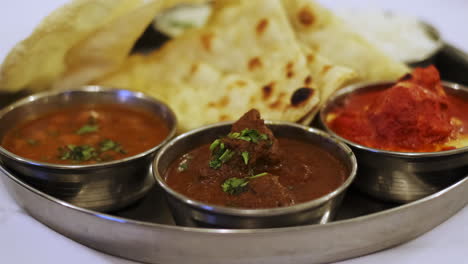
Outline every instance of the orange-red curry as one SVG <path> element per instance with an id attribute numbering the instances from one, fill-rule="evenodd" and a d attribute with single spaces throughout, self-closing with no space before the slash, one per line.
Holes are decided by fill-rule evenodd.
<path id="1" fill-rule="evenodd" d="M 169 133 L 169 128 L 161 117 L 147 111 L 114 104 L 105 104 L 101 105 L 78 105 L 45 114 L 36 118 L 19 124 L 6 133 L 1 143 L 4 148 L 22 157 L 42 162 L 64 164 L 91 164 L 122 159 L 145 151 L 159 144 Z"/>
<path id="2" fill-rule="evenodd" d="M 356 93 L 351 94 L 327 114 L 327 124 L 332 131 L 349 140 L 368 147 L 393 151 L 412 152 L 428 152 L 448 150 L 455 148 L 444 143 L 468 135 L 468 99 L 446 93 L 441 84 L 439 73 L 435 67 L 431 66 L 426 68 L 416 68 L 411 75 L 407 75 L 391 87 L 382 87 L 378 86 L 370 87 Z"/>

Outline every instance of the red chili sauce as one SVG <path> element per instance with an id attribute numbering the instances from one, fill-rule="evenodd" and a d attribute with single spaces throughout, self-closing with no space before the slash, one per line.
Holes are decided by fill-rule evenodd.
<path id="1" fill-rule="evenodd" d="M 342 137 L 365 146 L 384 150 L 406 152 L 430 152 L 448 150 L 455 147 L 445 145 L 449 141 L 468 134 L 468 101 L 466 97 L 457 96 L 447 93 L 441 85 L 439 73 L 435 67 L 431 66 L 425 68 L 416 68 L 411 74 L 404 77 L 391 87 L 374 86 L 365 88 L 358 92 L 347 95 L 344 99 L 328 112 L 326 119 L 328 127 Z"/>
<path id="2" fill-rule="evenodd" d="M 169 133 L 169 129 L 162 118 L 150 112 L 114 104 L 105 104 L 101 105 L 79 105 L 48 113 L 28 121 L 21 123 L 9 130 L 3 138 L 1 143 L 4 148 L 19 156 L 36 161 L 59 164 L 91 164 L 121 159 L 132 156 L 145 151 L 159 144 Z"/>
<path id="3" fill-rule="evenodd" d="M 283 138 L 276 139 L 271 132 L 264 124 L 256 110 L 252 110 L 235 123 L 230 134 L 211 144 L 201 146 L 189 152 L 173 162 L 165 174 L 165 179 L 168 185 L 176 191 L 192 199 L 210 204 L 223 206 L 256 209 L 261 208 L 271 208 L 291 205 L 312 200 L 325 195 L 337 189 L 346 179 L 349 173 L 343 164 L 339 160 L 326 150 L 318 146 L 298 140 Z M 248 142 L 249 138 L 258 138 Z M 221 157 L 229 157 L 226 161 Z M 219 157 L 222 161 L 218 163 Z"/>

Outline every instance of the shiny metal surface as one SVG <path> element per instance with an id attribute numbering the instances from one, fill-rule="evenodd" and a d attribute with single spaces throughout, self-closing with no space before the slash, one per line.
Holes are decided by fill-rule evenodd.
<path id="1" fill-rule="evenodd" d="M 247 229 L 237 230 L 178 227 L 169 223 L 159 224 L 169 213 L 162 208 L 149 212 L 139 212 L 139 207 L 128 210 L 137 220 L 117 216 L 113 214 L 105 214 L 80 208 L 57 199 L 33 188 L 14 176 L 8 171 L 0 167 L 1 177 L 9 192 L 24 209 L 35 218 L 56 231 L 78 242 L 103 252 L 125 258 L 148 263 L 231 264 L 244 263 L 267 264 L 281 264 L 288 263 L 303 264 L 321 263 L 337 261 L 367 254 L 400 244 L 416 237 L 430 230 L 450 217 L 466 205 L 468 201 L 468 177 L 453 185 L 437 193 L 412 203 L 376 213 L 325 224 L 266 229 Z M 145 214 L 151 214 L 155 217 L 150 223 Z M 150 209 L 154 203 L 148 200 Z"/>
<path id="2" fill-rule="evenodd" d="M 320 113 L 320 121 L 325 130 L 351 147 L 358 160 L 358 174 L 354 184 L 362 191 L 377 198 L 398 202 L 410 202 L 434 193 L 454 183 L 468 174 L 468 147 L 446 151 L 426 153 L 397 152 L 380 150 L 363 146 L 342 138 L 331 130 L 326 124 L 326 116 L 332 108 L 338 105 L 349 94 L 358 90 L 371 89 L 380 89 L 390 86 L 392 82 L 381 82 L 379 83 L 362 83 L 349 86 L 334 94 L 325 104 Z M 443 82 L 446 92 L 450 94 L 454 94 L 468 98 L 468 88 L 454 83 Z"/>
<path id="3" fill-rule="evenodd" d="M 113 103 L 122 104 L 149 111 L 162 117 L 170 129 L 170 134 L 162 143 L 145 152 L 121 160 L 89 165 L 67 165 L 44 163 L 23 158 L 12 153 L 0 146 L 0 159 L 5 166 L 13 171 L 22 179 L 38 189 L 44 192 L 81 207 L 103 211 L 112 210 L 123 207 L 142 197 L 155 182 L 149 175 L 148 168 L 157 150 L 175 134 L 176 124 L 175 114 L 163 103 L 139 93 L 95 86 L 89 86 L 74 90 L 45 92 L 29 96 L 6 107 L 0 111 L 0 138 L 4 136 L 5 132 L 18 123 L 41 115 L 45 113 L 65 107 L 83 103 L 90 104 Z"/>
<path id="4" fill-rule="evenodd" d="M 177 137 L 165 145 L 157 155 L 153 164 L 153 170 L 156 180 L 168 195 L 168 201 L 177 224 L 187 226 L 197 226 L 231 228 L 260 228 L 286 226 L 316 223 L 327 223 L 333 218 L 346 190 L 355 178 L 357 167 L 356 159 L 349 147 L 333 138 L 324 132 L 316 129 L 288 122 L 280 122 L 264 121 L 276 137 L 292 138 L 317 145 L 327 150 L 344 164 L 348 172 L 348 177 L 342 185 L 332 192 L 320 198 L 307 202 L 286 207 L 266 209 L 243 209 L 218 206 L 202 203 L 191 199 L 175 191 L 166 184 L 164 177 L 165 172 L 172 162 L 189 151 L 204 144 L 209 144 L 222 135 L 229 134 L 232 123 L 220 123 L 204 127 L 188 132 Z"/>

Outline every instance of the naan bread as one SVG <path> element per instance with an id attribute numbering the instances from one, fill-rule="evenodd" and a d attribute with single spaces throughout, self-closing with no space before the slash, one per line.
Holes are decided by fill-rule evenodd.
<path id="1" fill-rule="evenodd" d="M 124 64 L 123 68 L 96 81 L 96 84 L 140 90 L 166 102 L 174 109 L 179 119 L 180 129 L 184 131 L 206 124 L 226 120 L 235 120 L 241 114 L 252 108 L 257 108 L 267 120 L 309 121 L 318 108 L 320 100 L 318 83 L 325 87 L 325 80 L 331 76 L 341 80 L 331 85 L 340 85 L 352 75 L 352 71 L 336 67 L 321 60 L 308 59 L 298 42 L 279 0 L 260 0 L 256 1 L 240 0 L 238 1 L 219 1 L 212 16 L 203 28 L 190 31 L 166 44 L 163 48 L 148 56 L 134 55 Z M 314 69 L 313 76 L 310 69 Z"/>
<path id="2" fill-rule="evenodd" d="M 351 68 L 357 72 L 361 81 L 395 80 L 399 78 L 409 71 L 408 67 L 402 63 L 390 57 L 371 44 L 364 38 L 353 31 L 349 28 L 336 16 L 330 11 L 319 5 L 313 0 L 282 0 L 283 5 L 288 15 L 291 24 L 300 42 L 308 48 L 317 52 L 328 59 L 332 64 Z"/>

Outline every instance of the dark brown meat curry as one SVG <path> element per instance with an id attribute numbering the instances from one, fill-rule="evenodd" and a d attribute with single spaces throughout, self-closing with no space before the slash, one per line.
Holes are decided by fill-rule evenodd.
<path id="1" fill-rule="evenodd" d="M 174 162 L 165 174 L 165 178 L 169 186 L 180 193 L 195 200 L 215 205 L 253 209 L 281 207 L 304 202 L 323 196 L 339 187 L 346 180 L 347 172 L 343 164 L 326 150 L 309 143 L 287 138 L 275 138 L 272 132 L 264 123 L 257 110 L 251 110 L 233 125 L 230 133 L 216 140 L 211 144 L 201 146 L 184 155 Z"/>

